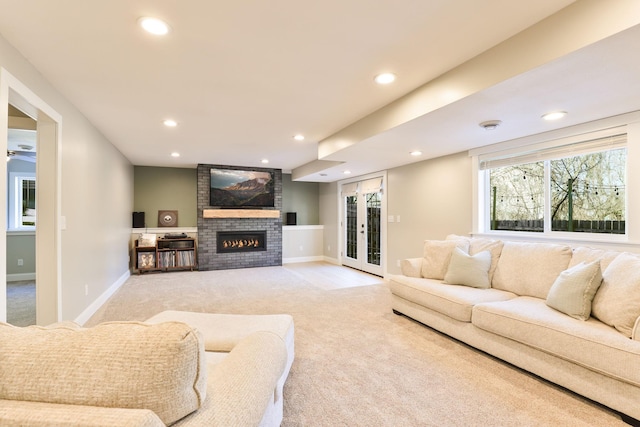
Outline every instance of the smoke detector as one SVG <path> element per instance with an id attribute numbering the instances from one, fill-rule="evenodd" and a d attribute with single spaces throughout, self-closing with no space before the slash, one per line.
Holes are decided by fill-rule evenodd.
<path id="1" fill-rule="evenodd" d="M 480 123 L 479 126 L 483 127 L 486 130 L 494 130 L 501 124 L 501 120 L 488 120 L 490 121 L 485 121 Z"/>

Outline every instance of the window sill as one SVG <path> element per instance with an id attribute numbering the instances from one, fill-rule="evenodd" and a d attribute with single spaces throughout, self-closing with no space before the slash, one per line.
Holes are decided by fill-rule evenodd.
<path id="1" fill-rule="evenodd" d="M 10 229 L 6 231 L 7 236 L 8 235 L 15 236 L 20 236 L 22 235 L 26 236 L 35 235 L 36 232 L 35 229 L 30 229 L 32 230 L 26 229 Z"/>
<path id="2" fill-rule="evenodd" d="M 570 246 L 587 245 L 589 244 L 594 245 L 620 248 L 633 247 L 637 248 L 640 242 L 636 242 L 630 241 L 627 235 L 595 234 L 559 232 L 546 233 L 501 231 L 493 231 L 489 232 L 472 232 L 470 236 L 504 240 L 557 243 L 570 244 Z"/>

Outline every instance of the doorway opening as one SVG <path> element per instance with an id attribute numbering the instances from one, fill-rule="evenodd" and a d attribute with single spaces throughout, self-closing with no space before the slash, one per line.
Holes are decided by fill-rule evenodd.
<path id="1" fill-rule="evenodd" d="M 36 324 L 36 264 L 35 260 L 36 250 L 35 246 L 37 215 L 36 204 L 36 164 L 37 142 L 37 121 L 13 105 L 9 104 L 8 111 L 7 158 L 6 156 L 8 190 L 7 195 L 6 247 L 7 289 L 7 322 L 17 326 L 27 326 Z"/>
<path id="2" fill-rule="evenodd" d="M 0 150 L 5 149 L 8 155 L 28 157 L 27 150 L 23 147 L 21 152 L 9 153 L 9 106 L 19 111 L 35 122 L 35 142 L 32 147 L 37 149 L 37 158 L 35 162 L 35 180 L 19 176 L 16 192 L 20 197 L 14 202 L 15 214 L 13 220 L 14 226 L 31 227 L 35 235 L 35 288 L 36 324 L 45 325 L 59 321 L 61 317 L 61 251 L 60 228 L 61 197 L 60 184 L 61 159 L 60 154 L 60 128 L 63 118 L 46 103 L 5 69 L 0 67 Z M 8 256 L 0 257 L 0 321 L 7 321 L 7 290 L 8 260 Z M 8 187 L 10 183 L 7 162 L 1 162 L 5 170 L 0 170 L 0 187 L 5 189 L 3 207 L 0 211 L 0 223 L 4 222 L 6 228 L 10 224 Z M 0 233 L 0 247 L 8 248 L 8 232 Z M 28 260 L 26 256 L 14 259 L 16 264 L 21 263 L 25 266 Z M 26 200 L 25 211 L 19 209 Z"/>

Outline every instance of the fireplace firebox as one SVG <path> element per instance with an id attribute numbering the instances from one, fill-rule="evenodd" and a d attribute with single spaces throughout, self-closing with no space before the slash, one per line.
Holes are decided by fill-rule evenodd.
<path id="1" fill-rule="evenodd" d="M 256 251 L 267 251 L 266 231 L 217 231 L 217 253 L 230 253 Z"/>

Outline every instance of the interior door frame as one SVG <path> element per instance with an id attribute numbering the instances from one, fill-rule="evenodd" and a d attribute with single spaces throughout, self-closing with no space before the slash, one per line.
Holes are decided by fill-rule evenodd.
<path id="1" fill-rule="evenodd" d="M 0 67 L 0 150 L 7 151 L 8 120 L 8 105 L 11 104 L 36 120 L 37 124 L 37 145 L 36 178 L 37 186 L 36 201 L 38 220 L 36 228 L 36 324 L 44 325 L 61 320 L 62 309 L 61 227 L 61 137 L 62 116 L 4 68 Z M 0 321 L 6 321 L 6 232 L 0 234 L 0 247 L 4 248 L 5 256 L 0 257 Z M 7 169 L 6 162 L 0 162 L 2 166 L 0 173 L 0 188 L 4 188 L 0 211 L 0 222 L 6 230 L 7 212 Z"/>
<path id="2" fill-rule="evenodd" d="M 373 173 L 339 181 L 337 186 L 338 208 L 338 261 L 340 265 L 345 265 L 344 261 L 346 257 L 344 251 L 346 226 L 345 215 L 345 207 L 344 198 L 342 195 L 342 185 L 363 181 L 375 178 L 382 178 L 381 203 L 381 221 L 380 228 L 381 250 L 380 265 L 383 278 L 387 275 L 387 191 L 387 171 Z"/>

